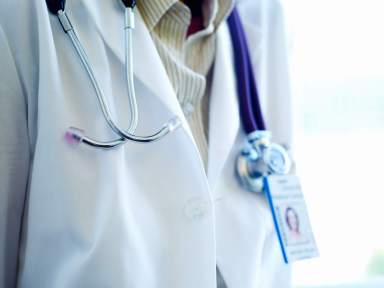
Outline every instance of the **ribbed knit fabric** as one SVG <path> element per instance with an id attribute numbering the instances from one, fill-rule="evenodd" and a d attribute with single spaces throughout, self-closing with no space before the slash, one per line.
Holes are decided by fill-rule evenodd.
<path id="1" fill-rule="evenodd" d="M 210 85 L 207 85 L 207 77 L 210 72 L 215 57 L 215 32 L 217 27 L 228 15 L 233 4 L 233 0 L 205 0 L 202 5 L 203 29 L 193 34 L 188 36 L 188 29 L 191 23 L 192 17 L 190 9 L 180 1 L 176 0 L 142 0 L 137 3 L 140 13 L 150 32 L 166 70 L 191 129 L 202 159 L 206 168 L 208 159 L 208 117 L 209 103 Z"/>

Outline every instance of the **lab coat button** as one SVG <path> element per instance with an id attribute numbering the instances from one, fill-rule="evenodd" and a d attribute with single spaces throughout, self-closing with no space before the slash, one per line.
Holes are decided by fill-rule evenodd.
<path id="1" fill-rule="evenodd" d="M 187 118 L 192 115 L 194 111 L 194 107 L 192 103 L 188 102 L 187 103 L 183 105 L 183 111 L 186 118 L 187 116 Z"/>
<path id="2" fill-rule="evenodd" d="M 208 202 L 200 198 L 192 198 L 188 200 L 184 210 L 186 217 L 191 220 L 199 220 L 203 218 L 208 212 Z"/>

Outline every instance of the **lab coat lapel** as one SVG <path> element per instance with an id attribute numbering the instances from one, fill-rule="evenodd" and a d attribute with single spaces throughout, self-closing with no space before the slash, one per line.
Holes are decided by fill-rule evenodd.
<path id="1" fill-rule="evenodd" d="M 223 24 L 218 31 L 216 56 L 213 74 L 213 79 L 210 104 L 209 141 L 209 154 L 208 177 L 211 188 L 214 189 L 227 160 L 232 148 L 238 132 L 240 124 L 236 85 L 235 81 L 236 77 L 234 69 L 232 48 L 230 44 L 231 42 L 227 25 Z"/>
<path id="2" fill-rule="evenodd" d="M 152 91 L 171 113 L 178 116 L 182 120 L 183 124 L 187 124 L 184 116 L 164 67 L 159 56 L 150 34 L 139 14 L 137 8 L 135 12 L 136 17 L 135 22 L 136 26 L 133 32 L 133 48 L 134 76 Z M 124 49 L 124 13 L 123 9 L 118 1 L 103 1 L 83 0 L 81 1 L 90 15 L 91 19 L 95 22 L 97 29 L 105 43 L 124 65 L 125 61 Z M 189 134 L 193 137 L 187 125 L 183 125 Z M 103 19 L 108 19 L 108 21 L 103 21 Z"/>

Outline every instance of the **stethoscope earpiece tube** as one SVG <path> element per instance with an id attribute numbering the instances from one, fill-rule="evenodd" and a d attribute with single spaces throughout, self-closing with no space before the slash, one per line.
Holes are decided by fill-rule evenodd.
<path id="1" fill-rule="evenodd" d="M 69 33 L 67 32 L 72 31 L 73 33 L 73 27 L 68 17 L 67 16 L 66 12 L 63 10 L 59 10 L 57 14 L 57 16 L 62 27 L 65 33 Z"/>
<path id="2" fill-rule="evenodd" d="M 136 1 L 122 1 L 125 6 L 125 23 L 124 27 L 125 33 L 126 73 L 130 111 L 131 118 L 129 128 L 125 130 L 114 120 L 102 90 L 98 82 L 88 57 L 65 11 L 65 1 L 61 0 L 46 0 L 49 10 L 53 13 L 57 15 L 63 29 L 69 37 L 94 88 L 101 110 L 106 121 L 109 126 L 120 138 L 108 141 L 99 141 L 86 136 L 83 130 L 75 127 L 71 127 L 66 131 L 64 139 L 70 144 L 77 146 L 78 144 L 83 143 L 96 148 L 110 149 L 122 145 L 128 140 L 141 143 L 148 143 L 160 140 L 167 135 L 181 126 L 181 120 L 177 117 L 173 118 L 163 125 L 161 129 L 149 136 L 139 136 L 133 134 L 136 129 L 138 122 L 138 111 L 133 80 L 133 64 L 132 41 L 132 30 L 134 27 L 134 15 L 133 11 Z"/>

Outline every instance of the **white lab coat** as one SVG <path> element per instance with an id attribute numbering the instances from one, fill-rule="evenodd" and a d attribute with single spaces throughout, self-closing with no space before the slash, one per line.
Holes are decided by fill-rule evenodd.
<path id="1" fill-rule="evenodd" d="M 209 159 L 207 176 L 189 128 L 149 33 L 141 19 L 137 17 L 134 39 L 134 72 L 140 115 L 138 134 L 147 134 L 155 131 L 166 121 L 176 115 L 182 120 L 182 127 L 159 142 L 148 144 L 129 143 L 111 151 L 96 150 L 85 146 L 74 148 L 65 143 L 63 135 L 69 126 L 83 127 L 88 134 L 98 139 L 110 139 L 116 137 L 109 129 L 99 108 L 93 88 L 70 42 L 56 18 L 48 13 L 44 0 L 0 0 L 0 62 L 3 67 L 0 72 L 1 86 L 2 102 L 17 104 L 25 115 L 30 156 L 29 179 L 25 195 L 2 195 L 1 215 L 13 215 L 0 223 L 14 227 L 10 230 L 1 227 L 0 277 L 5 286 L 14 284 L 15 258 L 9 256 L 19 252 L 18 286 L 40 288 L 111 287 L 216 288 L 216 264 L 229 288 L 282 288 L 290 286 L 290 269 L 283 261 L 268 206 L 264 197 L 247 192 L 240 187 L 234 175 L 234 161 L 244 142 L 244 135 L 239 117 L 231 43 L 226 23 L 219 28 L 210 107 Z M 290 93 L 287 63 L 287 52 L 281 5 L 279 0 L 243 1 L 239 3 L 247 33 L 267 124 L 278 143 L 290 144 Z M 118 1 L 67 0 L 67 10 L 88 54 L 102 88 L 120 123 L 128 123 L 128 105 L 124 74 L 123 13 Z M 24 211 L 19 245 L 9 245 L 6 241 L 18 241 L 21 211 Z M 19 104 L 13 99 L 16 94 L 25 98 Z"/>

